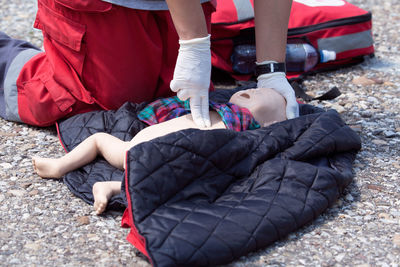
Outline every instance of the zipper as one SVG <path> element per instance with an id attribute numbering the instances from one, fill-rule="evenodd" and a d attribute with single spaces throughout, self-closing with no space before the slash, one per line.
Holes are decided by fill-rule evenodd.
<path id="1" fill-rule="evenodd" d="M 339 26 L 355 24 L 369 21 L 372 19 L 372 15 L 370 11 L 368 13 L 358 16 L 348 18 L 344 18 L 330 21 L 318 24 L 288 29 L 288 38 L 289 36 L 305 34 L 316 31 L 328 28 L 331 28 Z"/>
<path id="2" fill-rule="evenodd" d="M 238 20 L 231 22 L 224 22 L 212 23 L 212 25 L 226 25 L 226 26 L 238 24 L 246 22 L 254 19 L 254 17 L 250 18 L 248 18 L 240 20 Z"/>
<path id="3" fill-rule="evenodd" d="M 294 28 L 288 28 L 288 37 L 292 36 L 305 34 L 316 31 L 339 26 L 347 25 L 356 24 L 369 21 L 372 19 L 372 12 L 367 13 L 362 15 L 346 18 L 339 19 L 317 24 Z M 246 29 L 241 30 L 240 36 L 233 37 L 221 38 L 212 39 L 213 42 L 226 40 L 238 38 L 236 39 L 246 39 L 246 37 L 254 42 L 254 26 Z M 219 25 L 217 24 L 211 24 L 214 25 Z"/>

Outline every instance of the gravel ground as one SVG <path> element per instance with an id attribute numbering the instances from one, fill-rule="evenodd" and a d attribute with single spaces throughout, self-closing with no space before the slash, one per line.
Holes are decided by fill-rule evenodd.
<path id="1" fill-rule="evenodd" d="M 376 49 L 376 57 L 362 64 L 353 67 L 309 77 L 305 83 L 310 94 L 318 95 L 335 85 L 342 91 L 342 95 L 333 101 L 311 103 L 326 108 L 335 108 L 362 138 L 363 148 L 354 164 L 355 179 L 338 202 L 315 221 L 265 249 L 242 258 L 228 266 L 400 266 L 400 160 L 400 40 L 399 36 L 400 20 L 400 5 L 398 0 L 350 0 L 355 4 L 373 13 L 373 30 Z M 74 266 L 83 265 L 118 266 L 122 265 L 139 266 L 149 266 L 148 260 L 124 239 L 129 231 L 120 227 L 121 213 L 109 212 L 102 216 L 96 216 L 92 211 L 92 207 L 72 195 L 63 183 L 55 180 L 43 180 L 32 172 L 31 157 L 35 155 L 48 156 L 60 156 L 64 153 L 60 145 L 54 128 L 39 128 L 0 120 L 0 264 L 5 265 Z M 32 28 L 36 9 L 36 0 L 0 0 L 0 29 L 15 38 L 25 39 L 41 47 L 41 33 Z"/>

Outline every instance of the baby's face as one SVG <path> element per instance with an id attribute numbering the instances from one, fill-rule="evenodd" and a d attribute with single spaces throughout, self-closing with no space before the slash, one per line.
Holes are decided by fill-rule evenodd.
<path id="1" fill-rule="evenodd" d="M 229 102 L 248 109 L 252 114 L 256 121 L 260 123 L 260 125 L 264 127 L 276 122 L 286 120 L 286 102 L 284 98 L 278 93 L 275 90 L 267 88 L 257 88 L 253 89 L 249 89 L 238 92 L 232 95 Z"/>

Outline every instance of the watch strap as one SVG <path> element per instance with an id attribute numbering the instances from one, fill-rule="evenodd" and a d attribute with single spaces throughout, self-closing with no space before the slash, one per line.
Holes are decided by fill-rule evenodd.
<path id="1" fill-rule="evenodd" d="M 282 72 L 286 73 L 286 67 L 285 63 L 281 63 L 269 63 L 257 65 L 256 68 L 255 73 L 258 78 L 259 75 L 277 72 Z"/>

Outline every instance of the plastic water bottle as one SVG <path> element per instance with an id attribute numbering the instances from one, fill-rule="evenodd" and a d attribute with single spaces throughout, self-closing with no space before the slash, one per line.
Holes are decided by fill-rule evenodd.
<path id="1" fill-rule="evenodd" d="M 294 43 L 292 44 L 287 44 L 286 49 L 286 70 L 290 72 L 305 72 L 310 70 L 315 67 L 318 63 L 322 63 L 337 59 L 335 51 L 322 50 L 318 51 L 311 45 L 307 43 Z M 249 44 L 235 45 L 231 58 L 233 69 L 236 73 L 245 74 L 253 74 L 256 66 L 256 50 L 255 45 Z"/>
<path id="2" fill-rule="evenodd" d="M 237 73 L 244 74 L 249 74 L 254 73 L 256 65 L 255 63 L 256 61 L 256 49 L 255 45 L 249 44 L 241 44 L 243 45 L 238 45 L 234 47 L 233 52 L 231 58 L 233 71 Z"/>
<path id="3" fill-rule="evenodd" d="M 298 72 L 305 72 L 310 70 L 315 67 L 318 63 L 322 63 L 337 59 L 336 58 L 336 54 L 334 51 L 322 50 L 318 51 L 311 45 L 307 43 L 296 43 L 294 44 L 287 44 L 286 49 L 286 67 L 287 71 Z"/>

